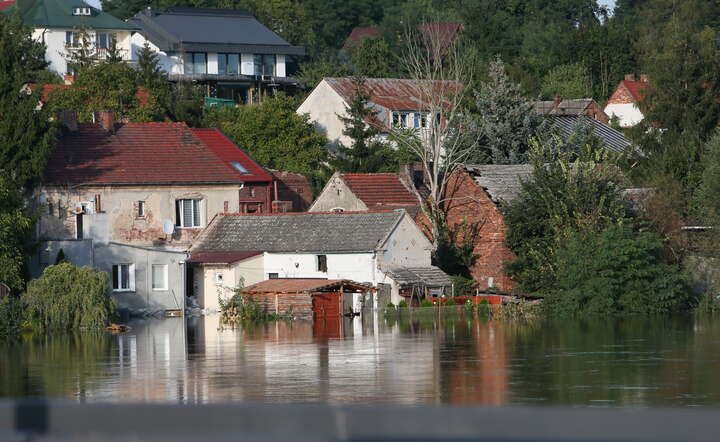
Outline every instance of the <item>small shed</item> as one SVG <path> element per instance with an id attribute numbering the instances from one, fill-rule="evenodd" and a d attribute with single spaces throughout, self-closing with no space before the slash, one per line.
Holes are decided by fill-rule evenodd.
<path id="1" fill-rule="evenodd" d="M 438 297 L 444 294 L 451 295 L 452 283 L 449 276 L 439 268 L 432 266 L 433 267 L 414 268 L 406 267 L 389 269 L 386 273 L 399 287 L 400 295 L 407 299 L 411 302 L 416 303 L 421 299 L 427 297 Z"/>
<path id="2" fill-rule="evenodd" d="M 262 281 L 247 287 L 242 291 L 244 295 L 256 301 L 264 311 L 284 314 L 291 310 L 294 317 L 309 319 L 318 319 L 340 317 L 348 308 L 348 296 L 357 293 L 367 293 L 371 291 L 371 287 L 355 282 L 347 280 L 336 280 L 305 278 L 279 278 Z M 352 297 L 350 296 L 350 310 Z"/>

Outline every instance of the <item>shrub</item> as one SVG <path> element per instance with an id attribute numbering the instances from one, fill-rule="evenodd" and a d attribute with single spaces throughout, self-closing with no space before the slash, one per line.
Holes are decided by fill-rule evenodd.
<path id="1" fill-rule="evenodd" d="M 26 320 L 29 326 L 35 329 L 45 330 L 97 329 L 108 325 L 115 312 L 115 306 L 108 294 L 109 280 L 107 273 L 87 267 L 78 267 L 68 262 L 47 267 L 41 277 L 29 283 L 27 292 L 21 297 L 25 306 Z"/>
<path id="2" fill-rule="evenodd" d="M 405 300 L 401 300 L 398 304 L 397 307 L 400 308 L 407 308 L 408 306 L 407 302 Z"/>
<path id="3" fill-rule="evenodd" d="M 443 305 L 447 306 L 451 306 L 456 305 L 456 303 L 454 299 L 452 298 L 448 298 L 443 300 Z"/>
<path id="4" fill-rule="evenodd" d="M 431 300 L 426 298 L 426 299 L 421 300 L 420 305 L 422 307 L 432 307 L 434 304 Z"/>
<path id="5" fill-rule="evenodd" d="M 600 232 L 570 232 L 565 243 L 557 252 L 558 264 L 556 288 L 547 293 L 544 305 L 550 312 L 563 314 L 584 313 L 611 314 L 616 313 L 664 313 L 687 308 L 689 303 L 688 277 L 676 266 L 662 262 L 663 244 L 658 235 L 645 231 L 635 231 L 627 225 L 614 225 Z"/>
<path id="6" fill-rule="evenodd" d="M 283 314 L 277 314 L 273 312 L 267 312 L 262 309 L 258 302 L 251 297 L 244 296 L 240 287 L 229 300 L 219 299 L 222 315 L 221 319 L 223 324 L 230 324 L 230 325 L 249 322 L 269 322 L 274 321 L 287 320 L 292 318 L 292 308 Z"/>
<path id="7" fill-rule="evenodd" d="M 21 301 L 17 296 L 8 296 L 0 300 L 0 337 L 16 334 L 21 329 L 24 319 L 24 314 Z"/>

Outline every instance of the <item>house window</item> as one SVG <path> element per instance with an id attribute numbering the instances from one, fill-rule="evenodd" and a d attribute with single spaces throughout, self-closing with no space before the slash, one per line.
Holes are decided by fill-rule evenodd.
<path id="1" fill-rule="evenodd" d="M 65 43 L 67 47 L 79 47 L 80 45 L 80 36 L 79 32 L 67 31 L 66 30 Z"/>
<path id="2" fill-rule="evenodd" d="M 156 291 L 164 291 L 168 290 L 168 265 L 164 264 L 152 264 L 152 289 Z"/>
<path id="3" fill-rule="evenodd" d="M 142 218 L 145 217 L 145 201 L 137 201 L 137 211 L 136 215 L 138 218 Z"/>
<path id="4" fill-rule="evenodd" d="M 234 54 L 218 53 L 218 74 L 239 74 L 240 70 L 240 54 Z"/>
<path id="5" fill-rule="evenodd" d="M 113 291 L 119 292 L 126 291 L 135 291 L 135 285 L 134 264 L 117 264 L 112 266 L 113 278 Z"/>
<path id="6" fill-rule="evenodd" d="M 268 273 L 268 279 L 277 279 L 279 278 L 279 274 L 277 273 Z"/>
<path id="7" fill-rule="evenodd" d="M 427 124 L 428 120 L 427 117 L 428 117 L 427 113 L 423 112 L 413 113 L 413 127 L 416 128 L 425 128 L 429 125 Z"/>
<path id="8" fill-rule="evenodd" d="M 98 32 L 96 35 L 96 47 L 100 49 L 108 49 L 112 47 L 116 44 L 116 37 L 114 33 L 102 33 Z"/>
<path id="9" fill-rule="evenodd" d="M 320 272 L 326 273 L 327 271 L 327 256 L 325 255 L 317 255 L 317 271 Z"/>
<path id="10" fill-rule="evenodd" d="M 276 71 L 276 56 L 273 54 L 254 54 L 254 74 L 259 75 L 274 76 Z"/>
<path id="11" fill-rule="evenodd" d="M 80 240 L 84 239 L 83 213 L 78 213 L 80 214 L 76 214 L 76 239 Z"/>
<path id="12" fill-rule="evenodd" d="M 186 228 L 201 227 L 201 215 L 200 211 L 201 205 L 201 200 L 197 199 L 181 199 L 176 201 L 176 226 Z"/>
<path id="13" fill-rule="evenodd" d="M 339 208 L 339 207 L 338 208 L 334 208 L 333 207 L 332 212 L 344 212 L 344 208 Z"/>
<path id="14" fill-rule="evenodd" d="M 207 73 L 207 58 L 206 53 L 197 53 L 189 52 L 184 54 L 184 74 L 203 74 Z"/>
<path id="15" fill-rule="evenodd" d="M 399 128 L 406 128 L 408 127 L 407 120 L 408 115 L 407 113 L 399 112 L 393 112 L 392 115 L 393 126 Z"/>
<path id="16" fill-rule="evenodd" d="M 77 7 L 73 8 L 73 15 L 78 16 L 88 16 L 92 15 L 92 9 L 88 7 Z"/>
<path id="17" fill-rule="evenodd" d="M 215 272 L 214 276 L 214 280 L 216 285 L 222 285 L 224 280 L 224 274 L 221 272 Z"/>

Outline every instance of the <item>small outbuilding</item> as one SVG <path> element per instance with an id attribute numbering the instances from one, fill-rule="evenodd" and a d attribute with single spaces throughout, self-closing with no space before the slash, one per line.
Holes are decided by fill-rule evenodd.
<path id="1" fill-rule="evenodd" d="M 336 280 L 305 278 L 292 278 L 282 279 L 278 278 L 263 281 L 247 287 L 243 290 L 243 295 L 255 300 L 264 311 L 279 314 L 291 313 L 295 318 L 312 319 L 336 318 L 342 316 L 346 312 L 352 312 L 354 298 L 371 293 L 372 287 L 348 280 Z"/>
<path id="2" fill-rule="evenodd" d="M 387 273 L 393 281 L 398 284 L 400 295 L 411 305 L 418 304 L 421 299 L 432 297 L 452 296 L 452 282 L 447 274 L 436 267 L 432 266 L 427 268 L 402 268 L 390 269 Z"/>

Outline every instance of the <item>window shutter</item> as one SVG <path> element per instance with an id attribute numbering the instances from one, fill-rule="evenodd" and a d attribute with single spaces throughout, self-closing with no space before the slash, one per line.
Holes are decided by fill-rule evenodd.
<path id="1" fill-rule="evenodd" d="M 182 226 L 181 210 L 182 200 L 176 200 L 176 226 Z"/>

